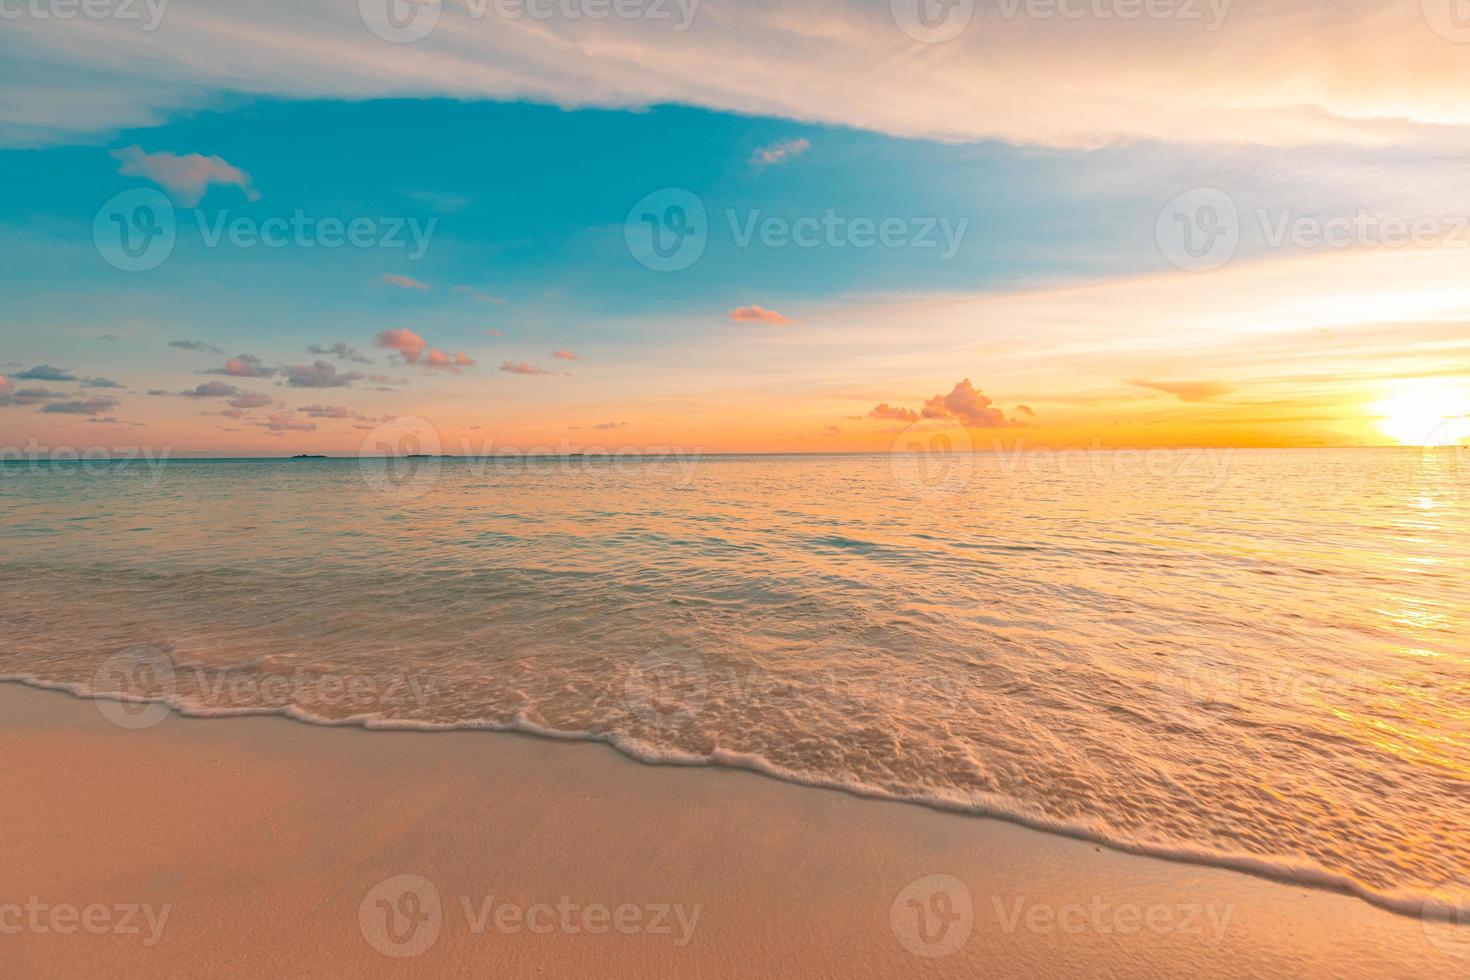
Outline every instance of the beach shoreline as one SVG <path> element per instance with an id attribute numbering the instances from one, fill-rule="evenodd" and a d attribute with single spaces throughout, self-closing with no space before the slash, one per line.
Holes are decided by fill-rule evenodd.
<path id="1" fill-rule="evenodd" d="M 0 683 L 0 737 L 10 764 L 0 776 L 0 827 L 9 859 L 0 917 L 8 963 L 22 975 L 178 973 L 225 976 L 275 970 L 332 974 L 380 970 L 416 975 L 597 971 L 614 975 L 924 974 L 941 975 L 1132 974 L 1461 976 L 1470 959 L 1470 929 L 1393 914 L 1350 896 L 1213 868 L 1131 855 L 1009 823 L 784 783 L 738 769 L 644 766 L 603 745 L 509 733 L 380 731 L 307 725 L 274 716 L 196 719 L 171 714 L 155 727 L 128 731 L 109 722 L 88 699 Z"/>

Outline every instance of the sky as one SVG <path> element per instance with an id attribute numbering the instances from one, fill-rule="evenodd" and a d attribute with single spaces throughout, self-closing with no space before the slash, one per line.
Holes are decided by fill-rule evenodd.
<path id="1" fill-rule="evenodd" d="M 455 0 L 268 3 L 244 0 L 0 0 L 0 331 L 0 450 L 147 446 L 179 456 L 382 453 L 408 425 L 447 451 L 879 451 L 933 443 L 962 447 L 1359 446 L 1463 442 L 1470 434 L 1470 189 L 1463 175 L 1470 144 L 1470 25 L 1453 0 L 863 0 Z"/>

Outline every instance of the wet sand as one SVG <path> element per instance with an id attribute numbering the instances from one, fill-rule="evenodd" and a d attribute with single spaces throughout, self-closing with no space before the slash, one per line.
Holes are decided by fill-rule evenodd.
<path id="1" fill-rule="evenodd" d="M 134 731 L 110 723 L 90 700 L 0 683 L 0 846 L 0 946 L 4 976 L 312 975 L 769 976 L 775 973 L 838 976 L 1327 976 L 1464 977 L 1470 970 L 1470 926 L 1429 925 L 1347 896 L 1215 869 L 1124 854 L 1010 824 L 790 785 L 742 771 L 641 765 L 601 745 L 478 732 L 412 733 L 308 726 L 277 717 L 194 719 L 173 716 Z"/>

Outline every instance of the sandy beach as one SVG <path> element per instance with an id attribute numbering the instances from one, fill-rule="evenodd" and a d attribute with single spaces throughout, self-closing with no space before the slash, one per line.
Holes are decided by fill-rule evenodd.
<path id="1" fill-rule="evenodd" d="M 145 730 L 118 728 L 86 699 L 0 684 L 0 748 L 9 762 L 0 775 L 0 825 L 6 858 L 0 913 L 7 976 L 345 974 L 372 970 L 406 974 L 767 976 L 777 972 L 832 976 L 967 975 L 1464 976 L 1470 932 L 1388 913 L 1354 898 L 1230 872 L 1128 855 L 1009 824 L 796 786 L 738 771 L 641 765 L 601 745 L 478 732 L 409 733 L 309 726 L 278 717 L 191 719 L 173 715 Z"/>

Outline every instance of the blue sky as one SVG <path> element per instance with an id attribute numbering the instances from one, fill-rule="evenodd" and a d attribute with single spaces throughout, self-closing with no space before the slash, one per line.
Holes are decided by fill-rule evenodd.
<path id="1" fill-rule="evenodd" d="M 1279 440 L 1290 419 L 1327 419 L 1305 442 L 1364 441 L 1363 406 L 1400 373 L 1434 373 L 1465 302 L 1444 251 L 1268 246 L 1265 222 L 1352 216 L 1450 219 L 1469 213 L 1452 46 L 1417 18 L 1393 18 L 1398 47 L 1369 47 L 1368 6 L 1345 4 L 1340 23 L 1305 7 L 1241 1 L 1216 32 L 1195 23 L 1029 23 L 990 16 L 945 44 L 918 43 L 878 4 L 740 6 L 708 0 L 686 34 L 653 23 L 486 23 L 445 1 L 440 26 L 420 43 L 386 44 L 351 11 L 312 1 L 292 12 L 203 1 L 169 10 L 155 34 L 124 23 L 14 22 L 0 45 L 17 100 L 0 111 L 0 248 L 2 428 L 58 438 L 77 392 L 59 389 L 15 400 L 16 380 L 40 365 L 121 382 L 115 404 L 89 417 L 212 452 L 257 435 L 350 447 L 356 429 L 410 411 L 456 430 L 495 423 L 507 438 L 542 439 L 629 418 L 629 439 L 706 439 L 724 448 L 795 447 L 819 436 L 838 448 L 882 448 L 899 421 L 943 395 L 964 402 L 973 388 L 1010 415 L 974 411 L 963 419 L 1068 442 L 1172 428 L 1245 443 Z M 430 228 L 419 259 L 408 248 L 209 247 L 200 229 L 230 220 L 262 226 L 294 216 Z M 624 240 L 629 211 L 649 193 L 691 191 L 705 209 L 708 240 L 697 262 L 665 273 L 641 265 Z M 178 242 L 157 268 L 127 272 L 107 264 L 92 233 L 123 191 L 168 195 Z M 1211 217 L 1217 193 L 1238 213 L 1231 253 L 1217 266 L 1188 270 L 1161 240 L 1179 196 L 1204 194 L 1185 218 Z M 806 222 L 830 216 L 900 227 L 894 246 L 740 244 L 752 221 Z M 261 360 L 250 393 L 273 404 L 228 417 L 213 396 L 181 397 L 242 353 Z M 1292 37 L 1307 22 L 1341 47 L 1300 49 Z M 319 355 L 347 380 L 313 389 Z M 341 341 L 372 362 L 309 353 Z M 386 347 L 385 331 L 407 331 L 420 340 Z M 920 423 L 955 424 L 952 409 Z M 193 340 L 219 354 L 170 345 Z"/>

